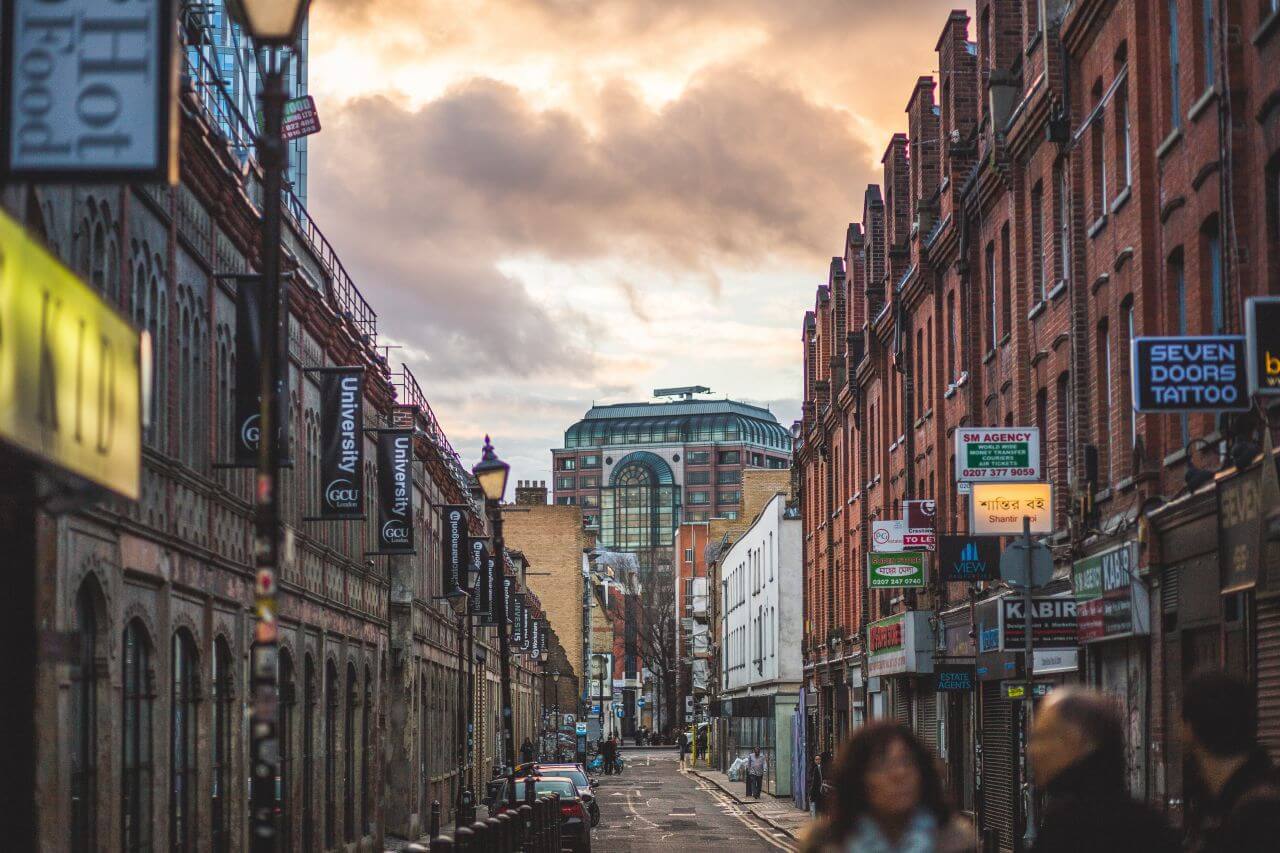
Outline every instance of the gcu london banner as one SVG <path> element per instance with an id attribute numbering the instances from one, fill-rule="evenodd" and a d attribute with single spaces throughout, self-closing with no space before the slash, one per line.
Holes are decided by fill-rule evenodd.
<path id="1" fill-rule="evenodd" d="M 482 590 L 483 579 L 488 561 L 486 540 L 482 538 L 469 538 L 467 540 L 467 547 L 469 563 L 467 588 L 470 594 L 469 609 L 470 614 L 485 616 L 488 612 L 487 586 Z"/>
<path id="2" fill-rule="evenodd" d="M 478 624 L 482 626 L 497 626 L 502 602 L 500 598 L 501 593 L 498 561 L 486 545 L 483 564 L 477 588 L 477 595 L 481 602 L 481 617 Z"/>
<path id="3" fill-rule="evenodd" d="M 260 333 L 262 288 L 260 277 L 254 276 L 237 280 L 235 393 L 233 411 L 234 434 L 231 440 L 234 448 L 233 465 L 252 468 L 256 465 L 259 442 L 260 398 L 260 368 L 262 345 Z"/>
<path id="4" fill-rule="evenodd" d="M 442 508 L 444 520 L 445 541 L 444 558 L 442 562 L 442 596 L 448 598 L 464 595 L 463 585 L 468 564 L 470 560 L 468 549 L 467 520 L 464 506 L 456 505 L 447 505 Z"/>
<path id="5" fill-rule="evenodd" d="M 412 430 L 382 430 L 378 433 L 377 448 L 377 471 L 379 498 L 378 539 L 378 552 L 388 554 L 415 554 L 413 527 Z"/>
<path id="6" fill-rule="evenodd" d="M 321 417 L 320 498 L 320 517 L 324 519 L 364 519 L 363 465 L 364 461 L 363 408 L 363 386 L 364 372 L 361 366 L 320 370 Z"/>

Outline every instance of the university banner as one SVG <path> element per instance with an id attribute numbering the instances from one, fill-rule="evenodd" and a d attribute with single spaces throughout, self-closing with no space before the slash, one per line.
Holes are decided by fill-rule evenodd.
<path id="1" fill-rule="evenodd" d="M 521 593 L 522 607 L 521 605 L 522 615 L 517 623 L 521 633 L 521 644 L 523 649 L 532 653 L 533 647 L 531 634 L 532 624 L 535 620 L 532 614 L 532 610 L 525 599 L 525 595 Z"/>
<path id="2" fill-rule="evenodd" d="M 508 626 L 513 625 L 514 621 L 514 613 L 513 598 L 516 580 L 513 576 L 507 574 L 504 566 L 502 572 L 501 611 Z"/>
<path id="3" fill-rule="evenodd" d="M 260 365 L 262 353 L 261 328 L 261 302 L 262 288 L 260 276 L 237 278 L 236 287 L 235 391 L 233 405 L 233 464 L 238 467 L 256 467 L 259 442 L 260 399 Z"/>
<path id="4" fill-rule="evenodd" d="M 412 459 L 413 430 L 379 430 L 377 442 L 377 474 L 379 505 L 377 552 L 387 554 L 414 554 Z"/>
<path id="5" fill-rule="evenodd" d="M 465 594 L 463 587 L 466 580 L 465 576 L 470 558 L 468 546 L 466 507 L 458 505 L 447 505 L 442 507 L 444 522 L 445 547 L 442 563 L 441 596 L 448 598 L 454 598 Z"/>
<path id="6" fill-rule="evenodd" d="M 321 421 L 320 430 L 320 517 L 327 520 L 344 519 L 364 519 L 364 472 L 363 395 L 364 369 L 360 367 L 341 367 L 320 370 Z"/>
<path id="7" fill-rule="evenodd" d="M 477 588 L 477 594 L 481 604 L 481 618 L 478 624 L 485 626 L 496 626 L 501 605 L 499 588 L 500 584 L 498 576 L 498 564 L 495 557 L 486 545 L 483 563 Z"/>
<path id="8" fill-rule="evenodd" d="M 489 602 L 487 578 L 488 552 L 486 539 L 479 537 L 468 537 L 469 575 L 467 588 L 470 594 L 469 610 L 471 614 L 483 617 L 489 614 Z"/>
<path id="9" fill-rule="evenodd" d="M 545 648 L 545 620 L 540 618 L 532 621 L 531 626 L 531 653 L 534 657 L 538 657 Z"/>

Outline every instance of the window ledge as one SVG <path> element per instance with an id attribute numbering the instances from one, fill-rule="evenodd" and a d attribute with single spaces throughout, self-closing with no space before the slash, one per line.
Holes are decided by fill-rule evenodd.
<path id="1" fill-rule="evenodd" d="M 1091 285 L 1091 294 L 1095 295 L 1100 288 L 1108 283 L 1110 278 L 1110 274 L 1106 272 L 1101 272 Z"/>
<path id="2" fill-rule="evenodd" d="M 1280 9 L 1270 13 L 1261 23 L 1259 27 L 1251 37 L 1251 41 L 1256 47 L 1260 47 L 1274 35 L 1277 30 L 1280 30 Z"/>
<path id="3" fill-rule="evenodd" d="M 1205 112 L 1210 104 L 1216 100 L 1217 96 L 1217 90 L 1213 87 L 1209 87 L 1191 107 L 1188 111 L 1188 121 L 1196 122 L 1199 116 Z"/>
<path id="4" fill-rule="evenodd" d="M 1042 298 L 1031 308 L 1027 315 L 1027 320 L 1032 320 L 1044 313 L 1047 307 L 1047 302 Z"/>
<path id="5" fill-rule="evenodd" d="M 1048 292 L 1048 299 L 1052 302 L 1056 300 L 1066 293 L 1067 287 L 1067 281 L 1064 279 L 1059 279 L 1052 289 Z"/>
<path id="6" fill-rule="evenodd" d="M 1043 28 L 1039 28 L 1035 33 L 1031 39 L 1027 44 L 1024 50 L 1025 56 L 1030 56 L 1038 45 L 1042 39 L 1043 33 Z"/>
<path id="7" fill-rule="evenodd" d="M 1187 456 L 1186 448 L 1181 448 L 1163 458 L 1162 463 L 1164 467 L 1171 467 L 1180 464 L 1186 460 Z"/>
<path id="8" fill-rule="evenodd" d="M 1137 481 L 1136 477 L 1132 476 L 1121 479 L 1116 484 L 1114 489 L 1118 492 L 1127 492 L 1135 486 Z"/>
<path id="9" fill-rule="evenodd" d="M 949 399 L 955 396 L 957 392 L 958 388 L 955 384 L 951 384 L 944 392 L 944 399 Z"/>
<path id="10" fill-rule="evenodd" d="M 1113 201 L 1110 208 L 1110 212 L 1114 215 L 1130 200 L 1132 193 L 1132 189 L 1131 185 L 1126 185 L 1124 189 L 1119 193 Z"/>
<path id="11" fill-rule="evenodd" d="M 997 350 L 993 347 L 983 356 L 982 361 L 983 364 L 988 364 L 996 357 Z"/>
<path id="12" fill-rule="evenodd" d="M 1110 500 L 1113 495 L 1113 490 L 1110 486 L 1097 492 L 1095 496 L 1095 503 L 1102 503 Z"/>
<path id="13" fill-rule="evenodd" d="M 1182 129 L 1179 127 L 1173 129 L 1157 147 L 1156 152 L 1157 159 L 1163 159 L 1179 143 L 1183 136 Z"/>
<path id="14" fill-rule="evenodd" d="M 969 378 L 969 374 L 967 371 L 963 371 L 958 379 L 956 380 L 955 385 L 957 389 L 962 387 L 968 383 Z"/>
<path id="15" fill-rule="evenodd" d="M 1011 332 L 1007 332 L 999 339 L 998 346 L 1001 348 L 1008 344 L 1011 339 Z"/>
<path id="16" fill-rule="evenodd" d="M 1097 236 L 1097 234 L 1101 232 L 1105 226 L 1107 221 L 1107 214 L 1103 213 L 1090 225 L 1087 231 L 1087 236 L 1092 239 Z"/>

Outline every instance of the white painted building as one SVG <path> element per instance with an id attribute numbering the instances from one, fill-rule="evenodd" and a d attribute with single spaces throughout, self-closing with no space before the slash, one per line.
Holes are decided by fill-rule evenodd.
<path id="1" fill-rule="evenodd" d="M 728 721 L 729 754 L 745 755 L 758 745 L 770 764 L 763 788 L 776 796 L 791 796 L 791 723 L 803 677 L 801 648 L 803 632 L 802 535 L 798 512 L 788 509 L 786 495 L 774 495 L 721 561 L 721 710 Z"/>

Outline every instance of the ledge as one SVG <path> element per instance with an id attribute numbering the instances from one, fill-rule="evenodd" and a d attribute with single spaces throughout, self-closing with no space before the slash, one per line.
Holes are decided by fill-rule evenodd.
<path id="1" fill-rule="evenodd" d="M 1042 39 L 1043 33 L 1043 26 L 1034 33 L 1031 39 L 1024 48 L 1024 54 L 1029 57 L 1034 51 Z"/>
<path id="2" fill-rule="evenodd" d="M 1183 136 L 1181 127 L 1177 127 L 1172 130 L 1156 148 L 1156 155 L 1158 160 L 1163 159 L 1179 143 Z"/>
<path id="3" fill-rule="evenodd" d="M 954 384 L 949 386 L 943 393 L 944 399 L 950 399 L 956 395 L 958 388 Z"/>
<path id="4" fill-rule="evenodd" d="M 1066 293 L 1067 287 L 1067 281 L 1064 279 L 1059 279 L 1052 289 L 1048 292 L 1048 299 L 1052 302 L 1056 300 Z"/>
<path id="5" fill-rule="evenodd" d="M 1114 215 L 1128 202 L 1132 194 L 1132 185 L 1127 185 L 1116 197 L 1112 202 L 1110 208 L 1110 212 Z"/>
<path id="6" fill-rule="evenodd" d="M 1162 224 L 1166 223 L 1173 213 L 1185 205 L 1186 201 L 1185 196 L 1179 195 L 1168 200 L 1161 208 L 1159 212 L 1159 219 Z"/>
<path id="7" fill-rule="evenodd" d="M 1087 231 L 1087 236 L 1092 239 L 1103 230 L 1107 221 L 1107 214 L 1103 213 L 1090 225 Z"/>
<path id="8" fill-rule="evenodd" d="M 984 365 L 990 363 L 996 356 L 997 351 L 994 347 L 988 351 L 982 358 L 982 362 Z"/>
<path id="9" fill-rule="evenodd" d="M 1091 284 L 1090 287 L 1091 294 L 1095 295 L 1100 288 L 1108 283 L 1110 278 L 1110 274 L 1106 272 L 1101 272 Z"/>
<path id="10" fill-rule="evenodd" d="M 1119 252 L 1113 262 L 1113 270 L 1117 272 L 1133 257 L 1135 251 L 1133 246 L 1127 246 Z"/>
<path id="11" fill-rule="evenodd" d="M 1011 339 L 1011 332 L 1006 332 L 999 340 L 997 346 L 1001 348 L 1008 344 Z"/>
<path id="12" fill-rule="evenodd" d="M 1217 99 L 1217 91 L 1215 87 L 1211 87 L 1205 91 L 1195 103 L 1189 108 L 1187 116 L 1190 121 L 1196 122 L 1199 116 L 1204 113 L 1210 104 Z"/>
<path id="13" fill-rule="evenodd" d="M 1278 30 L 1280 30 L 1280 10 L 1271 12 L 1261 23 L 1259 27 L 1251 37 L 1251 41 L 1256 47 L 1260 47 Z"/>
<path id="14" fill-rule="evenodd" d="M 1187 453 L 1185 448 L 1181 448 L 1163 458 L 1162 463 L 1164 467 L 1171 467 L 1180 464 L 1185 461 L 1187 457 Z"/>
<path id="15" fill-rule="evenodd" d="M 1044 312 L 1047 307 L 1047 303 L 1044 299 L 1040 299 L 1030 310 L 1027 315 L 1027 320 L 1033 320 Z"/>
<path id="16" fill-rule="evenodd" d="M 1031 358 L 1030 363 L 1032 367 L 1034 367 L 1049 357 L 1049 350 L 1040 350 Z"/>
<path id="17" fill-rule="evenodd" d="M 1110 500 L 1113 495 L 1113 489 L 1109 487 L 1097 492 L 1095 496 L 1095 503 L 1102 503 Z"/>

